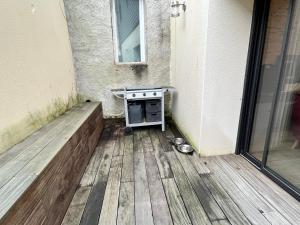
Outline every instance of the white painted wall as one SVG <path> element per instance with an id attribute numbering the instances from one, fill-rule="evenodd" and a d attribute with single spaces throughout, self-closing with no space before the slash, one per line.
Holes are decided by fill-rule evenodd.
<path id="1" fill-rule="evenodd" d="M 195 146 L 199 148 L 199 144 L 200 130 L 202 89 L 201 89 L 204 77 L 206 43 L 208 12 L 208 1 L 191 0 L 187 2 L 187 11 L 177 18 L 171 18 L 171 84 L 176 87 L 176 91 L 173 96 L 173 104 L 172 108 L 173 118 L 180 129 L 185 135 Z"/>
<path id="2" fill-rule="evenodd" d="M 68 101 L 69 96 L 76 94 L 73 65 L 70 45 L 66 21 L 64 15 L 64 8 L 63 3 L 59 0 L 46 0 L 42 1 L 34 0 L 30 1 L 26 0 L 1 0 L 0 3 L 0 110 L 0 153 L 6 149 L 24 138 L 40 126 L 47 120 L 48 113 L 52 113 L 56 110 L 53 104 L 58 102 L 63 103 Z"/>
<path id="3" fill-rule="evenodd" d="M 172 48 L 171 71 L 172 83 L 177 89 L 178 93 L 174 100 L 174 106 L 173 117 L 183 132 L 192 142 L 203 156 L 233 153 L 235 149 L 245 72 L 252 15 L 252 10 L 253 0 L 220 0 L 208 1 L 191 0 L 187 2 L 187 9 L 186 14 L 176 19 L 172 23 Z"/>

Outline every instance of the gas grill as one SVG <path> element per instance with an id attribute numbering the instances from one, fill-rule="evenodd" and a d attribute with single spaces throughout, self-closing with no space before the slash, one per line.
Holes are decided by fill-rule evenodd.
<path id="1" fill-rule="evenodd" d="M 165 131 L 165 124 L 164 105 L 165 93 L 169 91 L 173 87 L 131 87 L 129 88 L 119 89 L 115 89 L 111 90 L 114 94 L 123 96 L 124 100 L 124 107 L 126 123 L 126 127 L 129 128 L 136 127 L 157 125 L 161 125 L 163 131 Z"/>

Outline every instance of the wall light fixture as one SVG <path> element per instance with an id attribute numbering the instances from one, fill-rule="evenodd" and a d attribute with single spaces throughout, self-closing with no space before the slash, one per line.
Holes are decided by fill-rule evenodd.
<path id="1" fill-rule="evenodd" d="M 171 17 L 179 17 L 180 15 L 180 7 L 182 7 L 182 9 L 185 13 L 186 9 L 186 2 L 184 0 L 180 1 L 176 0 L 173 0 L 171 4 L 171 9 L 172 9 L 171 13 Z"/>

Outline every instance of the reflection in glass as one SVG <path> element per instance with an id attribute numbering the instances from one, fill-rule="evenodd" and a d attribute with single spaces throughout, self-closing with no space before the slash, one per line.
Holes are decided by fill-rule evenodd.
<path id="1" fill-rule="evenodd" d="M 292 0 L 271 0 L 265 43 L 260 74 L 259 89 L 257 94 L 257 98 L 251 139 L 249 153 L 260 161 L 263 161 L 263 156 L 266 152 L 266 165 L 262 165 L 271 170 L 297 188 L 300 188 L 300 0 L 295 0 L 292 15 L 289 10 L 291 6 Z"/>
<path id="2" fill-rule="evenodd" d="M 300 188 L 300 0 L 295 1 L 293 16 L 291 20 L 286 52 L 283 62 L 281 77 L 279 84 L 278 96 L 276 100 L 275 116 L 273 122 L 269 149 L 267 161 L 267 166 L 296 187 Z"/>
<path id="3" fill-rule="evenodd" d="M 139 0 L 115 0 L 115 5 L 118 39 L 118 56 L 119 62 L 141 62 L 141 44 L 140 29 Z"/>
<path id="4" fill-rule="evenodd" d="M 263 154 L 267 133 L 268 126 L 271 114 L 271 108 L 273 103 L 280 74 L 280 69 L 284 46 L 284 41 L 283 39 L 285 35 L 288 19 L 289 0 L 271 0 L 266 37 L 265 44 L 260 75 L 260 79 L 259 88 L 257 96 L 256 109 L 254 117 L 254 120 L 249 152 L 260 161 L 262 161 Z"/>

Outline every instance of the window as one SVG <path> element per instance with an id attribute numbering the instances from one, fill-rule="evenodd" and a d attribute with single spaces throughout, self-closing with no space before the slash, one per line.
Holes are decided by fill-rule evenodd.
<path id="1" fill-rule="evenodd" d="M 115 51 L 115 59 L 116 63 L 124 64 L 129 63 L 145 63 L 145 45 L 144 32 L 145 34 L 144 25 L 144 7 L 143 0 L 113 0 L 114 27 Z"/>

